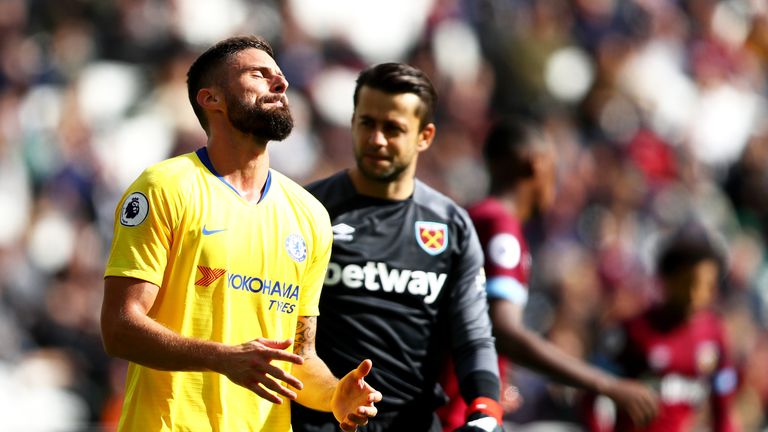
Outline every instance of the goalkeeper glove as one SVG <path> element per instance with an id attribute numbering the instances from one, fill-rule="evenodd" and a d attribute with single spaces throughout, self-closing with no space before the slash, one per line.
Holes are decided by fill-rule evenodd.
<path id="1" fill-rule="evenodd" d="M 465 424 L 453 432 L 503 432 L 502 421 L 503 409 L 499 403 L 492 399 L 484 397 L 479 397 L 474 400 L 467 409 L 467 420 Z"/>

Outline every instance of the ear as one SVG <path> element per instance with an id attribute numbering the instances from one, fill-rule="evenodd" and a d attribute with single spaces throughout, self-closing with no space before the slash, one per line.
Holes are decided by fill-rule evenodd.
<path id="1" fill-rule="evenodd" d="M 501 158 L 492 160 L 488 162 L 488 166 L 494 177 L 500 179 L 504 179 L 503 182 L 516 184 L 521 181 L 533 179 L 538 169 L 540 169 L 534 159 L 528 156 L 522 157 L 510 158 Z"/>
<path id="2" fill-rule="evenodd" d="M 527 157 L 520 161 L 519 168 L 520 172 L 519 177 L 522 178 L 531 178 L 535 177 L 537 171 L 541 170 L 539 160 L 538 162 L 535 158 Z"/>
<path id="3" fill-rule="evenodd" d="M 223 101 L 223 98 L 218 92 L 211 88 L 201 88 L 198 92 L 196 96 L 196 100 L 199 105 L 204 109 L 209 110 L 214 110 L 220 107 Z"/>
<path id="4" fill-rule="evenodd" d="M 434 123 L 429 123 L 423 127 L 421 131 L 419 131 L 419 136 L 418 140 L 417 149 L 420 152 L 427 150 L 431 145 L 433 141 L 436 132 L 436 128 Z"/>

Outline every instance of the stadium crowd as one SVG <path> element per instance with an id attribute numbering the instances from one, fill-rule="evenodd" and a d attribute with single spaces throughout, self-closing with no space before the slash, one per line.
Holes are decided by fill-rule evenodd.
<path id="1" fill-rule="evenodd" d="M 366 65 L 387 60 L 406 61 L 430 73 L 440 95 L 435 148 L 422 157 L 418 176 L 465 206 L 483 198 L 487 182 L 480 148 L 491 121 L 504 116 L 534 117 L 557 145 L 559 192 L 554 211 L 527 227 L 535 258 L 527 321 L 570 353 L 606 367 L 615 325 L 642 310 L 659 295 L 652 262 L 657 238 L 692 216 L 716 231 L 729 256 L 717 306 L 725 322 L 740 381 L 734 409 L 743 431 L 768 428 L 768 259 L 765 246 L 768 235 L 768 79 L 768 4 L 761 0 L 397 0 L 378 2 L 290 0 L 225 0 L 214 2 L 187 0 L 0 0 L 0 322 L 0 430 L 111 430 L 119 412 L 125 364 L 104 354 L 98 330 L 104 268 L 117 203 L 124 188 L 149 164 L 205 145 L 205 138 L 186 99 L 186 69 L 202 47 L 230 34 L 258 33 L 271 39 L 287 81 L 297 128 L 286 141 L 269 146 L 273 166 L 303 184 L 351 165 L 349 126 L 355 75 Z M 542 421 L 579 423 L 578 393 L 517 368 L 513 375 L 524 402 L 512 418 L 521 424 Z"/>

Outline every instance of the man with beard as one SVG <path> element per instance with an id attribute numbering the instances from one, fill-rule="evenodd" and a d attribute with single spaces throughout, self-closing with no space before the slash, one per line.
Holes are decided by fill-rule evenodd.
<path id="1" fill-rule="evenodd" d="M 316 350 L 335 374 L 354 366 L 359 358 L 371 358 L 377 366 L 367 380 L 384 394 L 377 417 L 360 430 L 371 431 L 440 431 L 441 427 L 434 410 L 445 401 L 436 390 L 438 374 L 449 355 L 453 359 L 461 390 L 470 408 L 465 417 L 467 430 L 498 430 L 501 419 L 498 370 L 484 290 L 483 259 L 478 238 L 466 212 L 449 199 L 415 178 L 418 155 L 431 146 L 436 130 L 433 118 L 437 94 L 424 72 L 401 63 L 384 63 L 364 70 L 357 79 L 351 125 L 356 165 L 307 187 L 328 208 L 333 226 L 333 248 L 320 303 Z M 333 417 L 292 404 L 294 431 L 334 431 Z"/>
<path id="2" fill-rule="evenodd" d="M 332 411 L 337 426 L 350 432 L 376 414 L 375 404 L 382 396 L 364 381 L 372 367 L 371 360 L 360 361 L 338 381 L 316 354 L 314 340 L 319 297 L 332 243 L 329 219 L 322 205 L 302 188 L 269 167 L 268 141 L 286 139 L 293 125 L 285 94 L 288 84 L 274 60 L 270 44 L 258 37 L 235 37 L 216 44 L 200 56 L 188 70 L 188 97 L 208 138 L 207 147 L 151 166 L 129 187 L 115 213 L 114 238 L 106 270 L 101 322 L 104 345 L 109 354 L 129 360 L 120 431 L 227 431 L 290 431 L 290 399 L 320 411 Z"/>

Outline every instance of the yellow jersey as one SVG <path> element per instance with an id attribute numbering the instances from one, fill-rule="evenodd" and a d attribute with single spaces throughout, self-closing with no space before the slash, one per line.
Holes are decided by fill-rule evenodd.
<path id="1" fill-rule="evenodd" d="M 157 285 L 160 289 L 148 316 L 181 335 L 235 345 L 261 337 L 280 340 L 294 337 L 298 317 L 319 315 L 318 302 L 332 244 L 331 226 L 327 212 L 321 204 L 300 186 L 278 172 L 270 170 L 259 203 L 246 202 L 212 167 L 205 147 L 195 152 L 166 160 L 145 170 L 126 192 L 116 210 L 114 236 L 105 275 L 137 278 Z M 119 427 L 120 431 L 290 431 L 290 403 L 276 405 L 262 399 L 252 392 L 231 382 L 226 376 L 211 372 L 163 372 L 130 362 L 127 375 L 125 397 Z M 278 366 L 290 372 L 289 362 L 275 362 Z"/>

